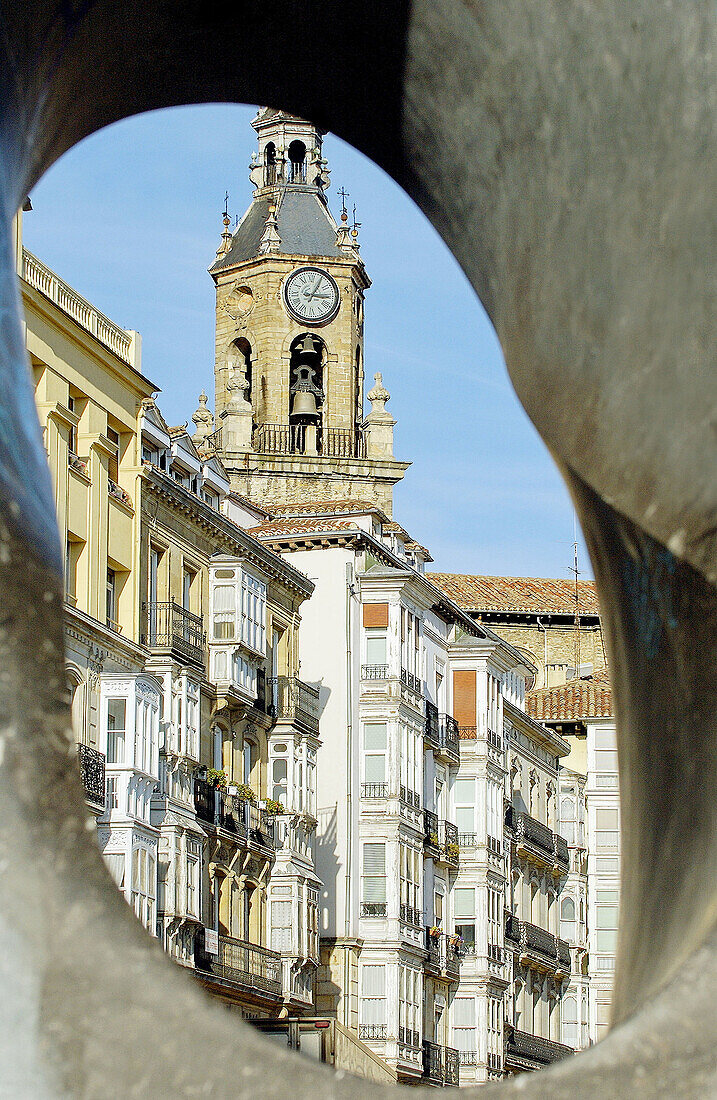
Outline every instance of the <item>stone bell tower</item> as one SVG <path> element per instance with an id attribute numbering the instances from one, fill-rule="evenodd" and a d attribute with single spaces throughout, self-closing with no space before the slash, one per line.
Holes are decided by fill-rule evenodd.
<path id="1" fill-rule="evenodd" d="M 389 395 L 380 384 L 371 392 L 373 411 L 364 419 L 364 295 L 370 284 L 359 250 L 357 226 L 350 230 L 345 208 L 337 225 L 327 205 L 328 165 L 322 154 L 323 132 L 312 124 L 280 111 L 262 108 L 252 124 L 258 136 L 258 150 L 252 157 L 249 176 L 256 190 L 250 206 L 233 234 L 226 213 L 221 243 L 210 271 L 216 285 L 215 432 L 207 438 L 221 456 L 236 491 L 264 506 L 348 499 L 378 505 L 391 515 L 393 487 L 409 465 L 393 458 L 393 419 L 384 407 Z"/>

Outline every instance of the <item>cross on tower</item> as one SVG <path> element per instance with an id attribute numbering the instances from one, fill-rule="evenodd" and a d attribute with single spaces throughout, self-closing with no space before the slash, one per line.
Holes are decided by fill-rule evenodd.
<path id="1" fill-rule="evenodd" d="M 339 196 L 341 197 L 342 203 L 342 215 L 347 215 L 346 200 L 349 196 L 349 193 L 345 191 L 345 190 L 342 186 L 338 191 Z"/>

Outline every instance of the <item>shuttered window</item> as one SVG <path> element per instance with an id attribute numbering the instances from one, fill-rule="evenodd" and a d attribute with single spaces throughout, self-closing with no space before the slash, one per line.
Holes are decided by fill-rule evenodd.
<path id="1" fill-rule="evenodd" d="M 453 677 L 453 714 L 460 728 L 473 728 L 477 725 L 476 712 L 476 670 L 454 670 Z"/>
<path id="2" fill-rule="evenodd" d="M 385 905 L 386 901 L 385 854 L 385 843 L 364 843 L 363 848 L 363 879 L 362 900 L 366 903 L 377 903 Z"/>
<path id="3" fill-rule="evenodd" d="M 389 607 L 388 603 L 368 603 L 363 605 L 363 624 L 364 628 L 387 628 L 389 624 Z"/>

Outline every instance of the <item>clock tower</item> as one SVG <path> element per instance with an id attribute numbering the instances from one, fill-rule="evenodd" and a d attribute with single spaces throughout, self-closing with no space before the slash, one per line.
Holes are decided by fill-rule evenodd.
<path id="1" fill-rule="evenodd" d="M 408 464 L 393 459 L 393 419 L 384 407 L 389 397 L 378 374 L 368 397 L 373 408 L 364 416 L 364 295 L 370 284 L 359 250 L 357 228 L 349 229 L 345 209 L 337 225 L 327 205 L 328 165 L 322 154 L 323 132 L 312 124 L 281 111 L 262 108 L 252 124 L 258 136 L 258 150 L 251 159 L 250 179 L 256 189 L 250 206 L 233 234 L 226 212 L 221 243 L 210 271 L 216 285 L 215 430 L 209 435 L 198 425 L 199 440 L 219 453 L 237 492 L 267 508 L 310 501 L 352 500 L 378 506 L 391 515 L 393 485 L 402 478 Z"/>

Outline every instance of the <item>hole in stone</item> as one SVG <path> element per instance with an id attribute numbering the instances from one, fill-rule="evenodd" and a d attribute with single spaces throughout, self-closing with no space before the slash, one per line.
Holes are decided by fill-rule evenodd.
<path id="1" fill-rule="evenodd" d="M 326 1060 L 338 1025 L 351 1047 L 351 1069 L 376 1079 L 468 1084 L 536 1068 L 601 1037 L 607 1025 L 616 930 L 619 845 L 614 723 L 608 713 L 558 718 L 561 687 L 571 676 L 584 696 L 610 701 L 598 612 L 581 543 L 581 583 L 570 580 L 572 513 L 562 483 L 511 392 L 493 330 L 455 263 L 408 198 L 369 161 L 304 121 L 276 112 L 212 106 L 135 117 L 94 136 L 60 161 L 37 188 L 24 222 L 23 284 L 29 348 L 65 547 L 68 688 L 87 803 L 97 819 L 97 838 L 113 878 L 142 923 L 208 991 L 279 1041 Z M 558 578 L 554 583 L 514 582 L 536 574 Z M 243 180 L 242 162 L 251 156 L 251 189 Z"/>

